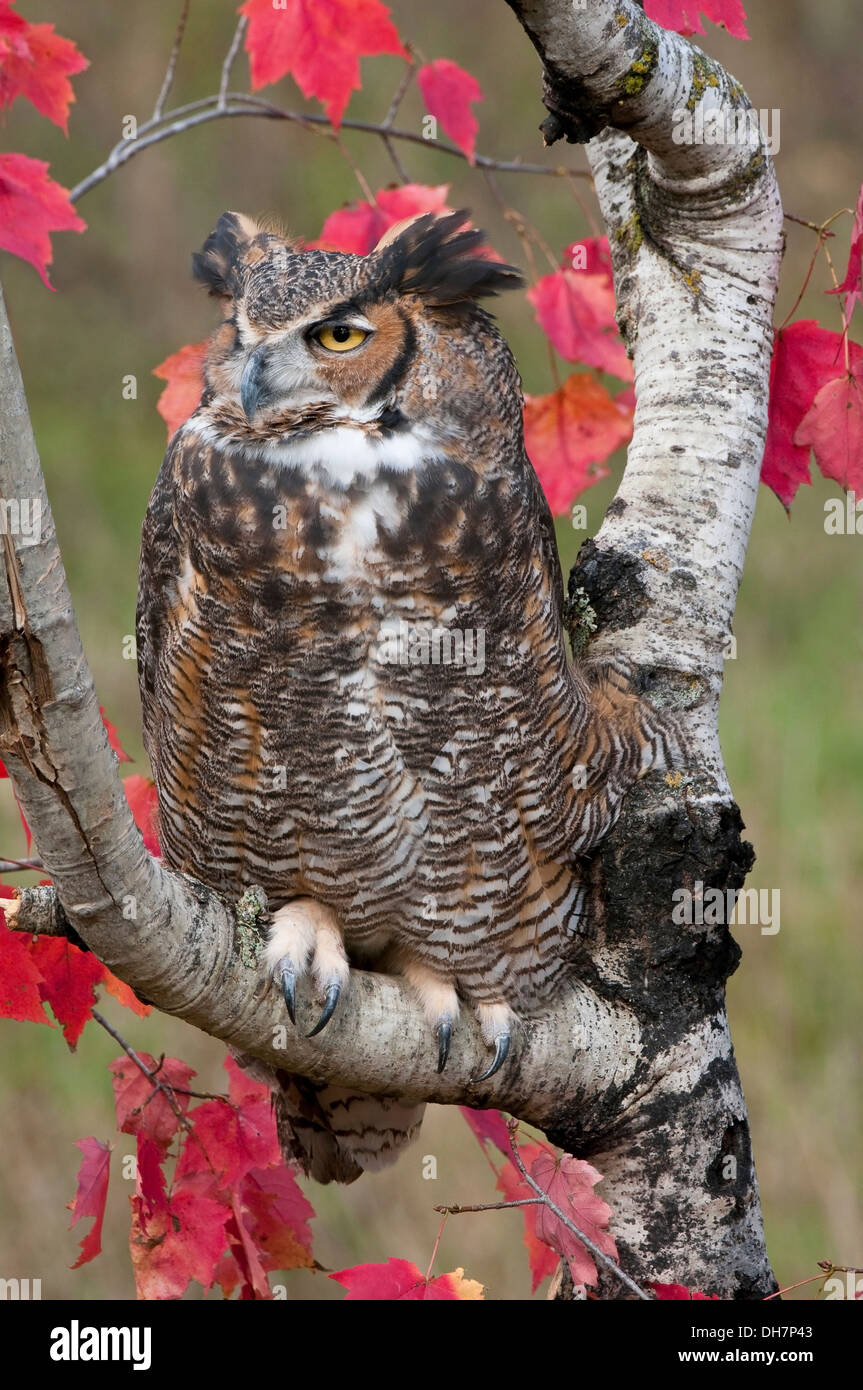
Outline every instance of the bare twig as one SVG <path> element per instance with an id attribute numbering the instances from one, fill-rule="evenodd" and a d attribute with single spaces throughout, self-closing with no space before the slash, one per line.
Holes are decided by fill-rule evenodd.
<path id="1" fill-rule="evenodd" d="M 43 864 L 41 859 L 21 859 L 8 858 L 0 860 L 0 873 L 4 873 L 16 870 L 42 870 Z"/>
<path id="2" fill-rule="evenodd" d="M 826 242 L 835 235 L 830 229 L 833 222 L 848 212 L 853 214 L 853 209 L 842 209 L 824 222 L 820 226 L 786 214 L 788 219 L 810 228 L 817 232 L 817 240 L 807 272 L 805 279 L 793 306 L 781 325 L 779 331 L 785 328 L 797 311 L 809 285 L 819 255 L 823 248 L 829 267 L 833 268 Z M 847 325 L 843 315 L 843 321 L 847 333 Z"/>
<path id="3" fill-rule="evenodd" d="M 436 1213 L 456 1214 L 475 1213 L 489 1211 L 495 1211 L 544 1204 L 543 1199 L 539 1197 L 535 1197 L 515 1201 L 470 1205 L 437 1205 L 432 1208 Z"/>
<path id="4" fill-rule="evenodd" d="M 291 122 L 308 128 L 323 127 L 327 132 L 332 129 L 326 116 L 281 108 L 254 96 L 242 93 L 225 93 L 225 105 L 219 106 L 219 96 L 211 96 L 169 111 L 159 120 L 150 120 L 139 127 L 136 139 L 119 141 L 102 165 L 75 186 L 68 195 L 74 203 L 138 153 L 161 141 L 213 120 L 232 117 L 254 116 Z M 386 129 L 373 122 L 344 120 L 341 128 L 374 134 L 383 140 L 399 140 L 424 146 L 467 162 L 467 156 L 457 147 L 440 140 L 427 139 L 415 132 L 392 128 Z M 563 178 L 591 178 L 589 172 L 516 160 L 501 160 L 478 154 L 473 159 L 477 167 L 504 173 L 520 173 Z"/>
<path id="5" fill-rule="evenodd" d="M 780 1297 L 787 1293 L 814 1282 L 820 1281 L 824 1283 L 837 1274 L 848 1273 L 858 1274 L 863 1273 L 863 1269 L 857 1267 L 837 1266 L 830 1261 L 818 1261 L 820 1273 L 779 1289 L 774 1293 L 765 1297 L 763 1301 L 771 1301 Z"/>
<path id="6" fill-rule="evenodd" d="M 222 68 L 220 85 L 218 97 L 218 109 L 223 111 L 225 108 L 231 71 L 248 25 L 247 17 L 242 15 L 235 30 L 231 43 Z"/>
<path id="7" fill-rule="evenodd" d="M 92 1009 L 92 1016 L 100 1025 L 120 1046 L 151 1083 L 155 1092 L 161 1092 L 179 1123 L 186 1129 L 191 1129 L 190 1123 L 176 1102 L 174 1094 L 174 1087 L 158 1078 L 155 1069 L 150 1069 L 139 1055 L 97 1009 Z"/>
<path id="8" fill-rule="evenodd" d="M 448 1217 L 446 1213 L 444 1213 L 441 1220 L 428 1266 L 426 1274 L 426 1282 L 429 1282 L 431 1278 L 431 1272 L 435 1261 L 442 1236 Z"/>
<path id="9" fill-rule="evenodd" d="M 189 13 L 191 0 L 184 0 L 183 6 L 163 83 L 153 111 L 153 120 L 161 119 L 166 101 L 172 87 L 175 75 L 178 59 L 184 36 Z"/>
<path id="10" fill-rule="evenodd" d="M 403 75 L 394 95 L 381 127 L 383 143 L 403 184 L 410 182 L 410 177 L 388 133 L 392 128 L 396 116 L 415 74 L 416 68 L 416 58 L 408 44 L 407 46 L 410 57 L 410 63 Z"/>
<path id="11" fill-rule="evenodd" d="M 585 1245 L 599 1262 L 641 1300 L 651 1301 L 648 1295 L 594 1242 L 572 1222 L 533 1178 L 528 1172 L 521 1158 L 516 1137 L 518 1122 L 512 1119 L 507 1122 L 515 1164 L 524 1180 L 561 1223 Z"/>

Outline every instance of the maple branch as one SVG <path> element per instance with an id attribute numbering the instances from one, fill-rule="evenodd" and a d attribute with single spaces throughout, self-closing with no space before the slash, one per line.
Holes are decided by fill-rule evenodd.
<path id="1" fill-rule="evenodd" d="M 153 110 L 153 120 L 159 120 L 162 115 L 165 103 L 173 85 L 177 64 L 185 33 L 190 8 L 191 0 L 184 0 L 183 6 L 163 82 Z"/>
<path id="2" fill-rule="evenodd" d="M 517 1200 L 468 1205 L 436 1205 L 432 1208 L 436 1213 L 452 1215 L 453 1214 L 465 1214 L 504 1210 L 544 1204 L 542 1197 L 534 1197 Z"/>
<path id="3" fill-rule="evenodd" d="M 218 100 L 218 106 L 220 110 L 224 110 L 226 104 L 231 72 L 248 25 L 248 18 L 243 14 L 238 22 L 222 68 Z"/>
<path id="4" fill-rule="evenodd" d="M 190 1131 L 191 1125 L 175 1100 L 174 1087 L 158 1078 L 157 1069 L 150 1069 L 139 1055 L 113 1027 L 95 1007 L 91 1012 L 93 1018 L 119 1045 L 148 1080 L 153 1088 L 152 1095 L 162 1093 L 168 1105 L 180 1125 Z"/>
<path id="5" fill-rule="evenodd" d="M 250 94 L 228 92 L 203 98 L 167 112 L 157 120 L 152 119 L 140 125 L 135 138 L 118 142 L 102 165 L 78 183 L 69 193 L 69 200 L 74 203 L 138 154 L 156 144 L 214 120 L 237 117 L 258 117 L 291 122 L 331 138 L 336 134 L 326 116 L 282 108 Z M 344 119 L 340 128 L 376 135 L 385 143 L 396 140 L 426 147 L 467 162 L 467 156 L 461 149 L 442 140 L 427 138 L 414 132 L 372 122 Z M 477 167 L 503 173 L 519 173 L 550 177 L 591 179 L 588 171 L 518 160 L 503 160 L 476 153 L 473 161 Z"/>

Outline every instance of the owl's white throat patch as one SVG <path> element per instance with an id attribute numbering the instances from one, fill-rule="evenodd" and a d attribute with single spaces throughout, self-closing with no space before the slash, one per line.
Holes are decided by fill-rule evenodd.
<path id="1" fill-rule="evenodd" d="M 347 487 L 359 476 L 374 477 L 382 467 L 397 472 L 409 472 L 444 458 L 444 453 L 432 434 L 418 427 L 381 437 L 371 435 L 361 428 L 345 424 L 317 431 L 312 435 L 297 440 L 283 439 L 264 446 L 261 452 L 262 458 L 306 471 L 324 470 L 335 484 Z"/>

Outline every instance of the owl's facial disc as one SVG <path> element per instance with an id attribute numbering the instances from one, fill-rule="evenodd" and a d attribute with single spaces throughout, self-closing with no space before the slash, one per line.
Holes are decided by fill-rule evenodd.
<path id="1" fill-rule="evenodd" d="M 377 327 L 362 314 L 341 312 L 300 324 L 285 334 L 268 336 L 249 353 L 240 380 L 240 398 L 245 417 L 251 422 L 259 412 L 293 406 L 311 399 L 337 402 L 343 394 L 337 387 L 344 374 L 344 358 L 354 359 L 369 347 Z M 331 362 L 335 368 L 332 374 L 325 369 Z"/>

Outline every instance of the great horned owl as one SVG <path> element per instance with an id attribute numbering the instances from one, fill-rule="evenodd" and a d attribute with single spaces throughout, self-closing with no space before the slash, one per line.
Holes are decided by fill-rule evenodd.
<path id="1" fill-rule="evenodd" d="M 300 988 L 317 993 L 324 1027 L 350 983 L 349 962 L 400 972 L 418 994 L 436 1038 L 438 1068 L 444 1067 L 461 1006 L 475 1011 L 493 1055 L 481 1081 L 507 1058 L 513 1018 L 542 1011 L 567 977 L 586 902 L 577 862 L 609 832 L 629 785 L 664 756 L 664 722 L 609 667 L 575 667 L 565 652 L 561 574 L 550 511 L 524 449 L 520 382 L 510 350 L 478 299 L 520 283 L 518 272 L 490 257 L 464 215 L 424 216 L 394 231 L 368 257 L 306 249 L 238 214 L 226 213 L 194 261 L 194 272 L 222 302 L 223 319 L 209 346 L 203 402 L 171 442 L 150 501 L 143 532 L 137 633 L 145 737 L 157 784 L 164 860 L 234 901 L 252 883 L 264 886 L 274 917 L 266 955 L 293 1019 Z M 277 1103 L 283 1142 L 317 1178 L 346 1180 L 392 1159 L 418 1126 L 423 1109 L 392 1098 L 358 1097 L 279 1073 Z"/>

